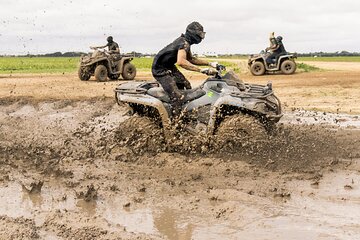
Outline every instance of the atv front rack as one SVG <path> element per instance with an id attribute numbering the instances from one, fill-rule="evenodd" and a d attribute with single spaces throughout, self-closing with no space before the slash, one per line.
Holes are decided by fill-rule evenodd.
<path id="1" fill-rule="evenodd" d="M 117 93 L 128 94 L 143 94 L 147 92 L 147 90 L 143 88 L 138 87 L 140 88 L 130 89 L 122 89 L 117 87 L 114 91 Z"/>

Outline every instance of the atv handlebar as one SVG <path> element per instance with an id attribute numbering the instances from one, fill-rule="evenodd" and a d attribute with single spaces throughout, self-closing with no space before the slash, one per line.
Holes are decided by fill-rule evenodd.
<path id="1" fill-rule="evenodd" d="M 223 65 L 217 64 L 216 69 L 217 70 L 210 68 L 204 69 L 200 72 L 202 73 L 210 76 L 215 76 L 217 78 L 221 78 L 221 73 L 226 70 L 226 67 Z"/>
<path id="2" fill-rule="evenodd" d="M 222 72 L 220 71 L 225 71 L 226 69 L 227 68 L 223 65 L 219 64 L 216 66 L 216 70 Z"/>

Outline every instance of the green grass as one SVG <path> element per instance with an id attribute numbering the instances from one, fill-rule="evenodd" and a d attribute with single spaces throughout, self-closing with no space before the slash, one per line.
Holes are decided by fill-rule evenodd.
<path id="1" fill-rule="evenodd" d="M 72 57 L 68 58 L 58 57 L 5 57 L 0 57 L 0 74 L 23 73 L 55 73 L 72 72 L 76 72 L 78 67 L 79 61 L 79 57 Z M 145 71 L 150 71 L 153 59 L 154 58 L 134 58 L 132 63 L 136 66 L 138 70 Z"/>
<path id="2" fill-rule="evenodd" d="M 0 57 L 0 74 L 23 73 L 59 73 L 76 72 L 78 66 L 79 58 L 77 57 L 70 57 L 68 58 L 58 57 Z M 297 62 L 306 61 L 316 61 L 333 62 L 337 61 L 342 62 L 360 62 L 360 57 L 319 57 L 315 58 L 311 57 L 299 57 Z M 154 58 L 135 58 L 132 63 L 141 71 L 150 71 L 153 59 Z M 239 74 L 241 68 L 235 63 L 223 61 L 219 62 L 224 65 L 229 69 L 232 69 Z M 305 72 L 319 70 L 318 68 L 303 63 L 299 63 L 297 68 L 303 69 Z M 212 61 L 217 61 L 217 58 L 213 58 Z"/>
<path id="3" fill-rule="evenodd" d="M 232 70 L 236 73 L 240 73 L 241 71 L 240 66 L 238 64 L 233 62 L 219 61 L 219 64 L 224 65 L 226 67 L 227 71 Z"/>
<path id="4" fill-rule="evenodd" d="M 52 73 L 71 72 L 76 71 L 78 65 L 79 59 L 78 57 L 63 58 L 61 57 L 55 58 L 57 57 L 32 57 L 34 58 L 26 57 L 0 57 L 0 73 L 6 74 L 15 73 Z"/>
<path id="5" fill-rule="evenodd" d="M 298 61 L 313 61 L 330 62 L 360 62 L 360 56 L 348 56 L 346 57 L 298 57 Z"/>
<path id="6" fill-rule="evenodd" d="M 320 68 L 310 65 L 303 63 L 297 63 L 297 68 L 300 69 L 304 70 L 306 72 L 317 71 L 321 70 Z"/>
<path id="7" fill-rule="evenodd" d="M 153 60 L 153 58 L 134 58 L 132 62 L 135 66 L 136 66 L 137 70 L 144 71 L 150 71 L 152 66 Z"/>

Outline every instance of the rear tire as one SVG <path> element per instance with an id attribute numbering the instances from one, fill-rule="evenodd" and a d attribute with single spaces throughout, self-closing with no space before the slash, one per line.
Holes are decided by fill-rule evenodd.
<path id="1" fill-rule="evenodd" d="M 242 114 L 235 114 L 237 115 L 226 116 L 224 120 L 220 124 L 217 129 L 215 133 L 215 137 L 216 147 L 222 149 L 224 148 L 230 150 L 237 150 L 242 147 L 249 147 L 256 145 L 262 141 L 267 138 L 267 132 L 263 124 L 260 123 L 254 116 Z"/>
<path id="2" fill-rule="evenodd" d="M 98 65 L 95 70 L 95 73 L 94 73 L 96 80 L 101 81 L 106 81 L 107 79 L 108 72 L 106 67 L 103 65 Z"/>
<path id="3" fill-rule="evenodd" d="M 133 80 L 135 78 L 136 74 L 136 68 L 133 64 L 129 63 L 125 63 L 123 67 L 122 75 L 123 79 L 128 80 Z"/>
<path id="4" fill-rule="evenodd" d="M 294 61 L 290 60 L 287 60 L 283 61 L 280 68 L 282 72 L 283 73 L 287 75 L 289 74 L 293 74 L 296 70 L 296 65 Z"/>
<path id="5" fill-rule="evenodd" d="M 88 81 L 90 79 L 91 75 L 87 70 L 89 69 L 86 67 L 79 67 L 78 72 L 78 76 L 80 80 L 84 81 Z"/>
<path id="6" fill-rule="evenodd" d="M 258 76 L 263 75 L 265 72 L 265 67 L 264 63 L 260 62 L 261 61 L 257 61 L 255 62 L 251 65 L 250 70 L 253 75 Z"/>

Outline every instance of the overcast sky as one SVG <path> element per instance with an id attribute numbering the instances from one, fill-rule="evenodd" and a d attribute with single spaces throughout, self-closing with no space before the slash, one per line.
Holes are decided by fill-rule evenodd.
<path id="1" fill-rule="evenodd" d="M 115 41 L 119 43 L 123 52 L 135 51 L 145 53 L 155 53 L 179 36 L 190 22 L 198 21 L 205 27 L 206 37 L 202 43 L 191 47 L 194 53 L 214 52 L 219 53 L 255 53 L 268 46 L 268 35 L 272 30 L 277 35 L 283 36 L 286 50 L 291 52 L 340 51 L 344 50 L 360 52 L 360 0 L 259 0 L 255 1 L 227 0 L 185 0 L 181 1 L 161 0 L 71 0 L 0 0 L 0 54 L 16 54 L 76 51 L 89 51 L 89 45 L 102 45 L 106 43 L 106 36 L 112 35 Z"/>

